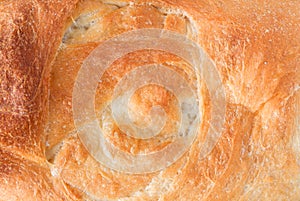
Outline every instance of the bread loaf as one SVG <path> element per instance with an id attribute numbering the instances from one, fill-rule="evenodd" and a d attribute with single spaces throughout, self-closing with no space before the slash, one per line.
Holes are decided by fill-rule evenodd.
<path id="1" fill-rule="evenodd" d="M 185 0 L 179 1 L 159 0 L 143 1 L 111 0 L 13 1 L 5 0 L 0 2 L 0 119 L 0 200 L 209 200 L 300 200 L 300 194 L 300 74 L 299 69 L 300 25 L 299 2 L 291 0 L 285 1 L 219 1 Z M 111 145 L 99 144 L 92 128 L 87 136 L 83 134 L 86 127 L 76 114 L 86 114 L 90 103 L 84 94 L 90 94 L 84 86 L 91 87 L 94 79 L 96 84 L 92 91 L 91 111 L 95 112 L 93 120 L 83 120 L 88 125 L 93 121 L 102 131 L 102 137 Z M 190 120 L 182 104 L 191 101 L 192 95 L 200 108 L 186 109 L 193 115 L 196 111 L 195 126 L 187 126 L 186 118 Z M 133 88 L 139 79 L 145 82 L 128 95 L 128 104 L 124 105 L 113 102 Z M 97 74 L 101 62 L 110 60 L 108 68 L 103 70 L 103 75 Z M 197 65 L 188 60 L 189 56 L 201 60 L 201 73 L 197 71 Z M 144 128 L 159 130 L 150 137 L 141 135 Z M 152 155 L 156 157 L 150 162 L 138 159 Z M 155 30 L 160 30 L 162 40 L 155 40 Z M 177 134 L 181 127 L 187 127 L 188 134 Z M 139 44 L 148 44 L 146 48 L 135 49 Z M 124 106 L 129 115 L 125 117 L 122 112 Z M 200 49 L 200 58 L 192 47 Z M 217 77 L 205 77 L 205 71 Z M 81 80 L 84 71 L 91 73 Z M 153 75 L 146 84 L 147 74 Z M 193 44 L 184 48 L 178 44 Z M 157 80 L 167 85 L 151 83 Z M 194 128 L 195 136 L 188 137 Z M 154 41 L 147 43 L 147 36 Z M 175 93 L 179 86 L 186 86 Z M 127 124 L 129 117 L 134 124 Z M 167 149 L 178 142 L 174 149 Z M 120 156 L 128 156 L 131 160 L 124 159 Z M 128 51 L 130 46 L 136 51 Z M 123 51 L 123 55 L 116 56 Z"/>

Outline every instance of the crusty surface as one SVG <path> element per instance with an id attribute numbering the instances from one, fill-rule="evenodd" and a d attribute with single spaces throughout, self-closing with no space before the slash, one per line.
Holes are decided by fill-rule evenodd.
<path id="1" fill-rule="evenodd" d="M 60 20 L 64 20 L 76 2 L 74 1 L 65 1 L 58 3 L 55 1 L 49 1 L 46 3 L 42 1 L 0 1 L 0 8 L 0 95 L 0 148 L 1 152 L 0 156 L 0 200 L 57 200 L 61 199 L 58 193 L 54 191 L 49 169 L 44 155 L 45 139 L 44 141 L 43 128 L 47 114 L 48 84 L 49 80 L 50 64 L 53 59 L 61 37 L 63 25 Z"/>
<path id="2" fill-rule="evenodd" d="M 4 1 L 0 3 L 1 18 L 0 53 L 1 62 L 0 133 L 0 191 L 4 200 L 117 200 L 295 200 L 300 200 L 300 135 L 299 128 L 300 94 L 299 90 L 300 80 L 299 66 L 300 44 L 300 27 L 299 1 L 240 2 L 226 1 L 191 1 L 155 0 L 146 3 L 142 1 L 85 0 L 78 2 L 65 0 L 59 3 L 51 2 L 45 3 L 37 1 L 19 2 Z M 171 30 L 185 35 L 199 44 L 214 61 L 219 72 L 226 92 L 226 120 L 221 137 L 211 153 L 203 159 L 199 158 L 203 136 L 199 134 L 186 154 L 172 165 L 162 171 L 145 174 L 127 174 L 115 171 L 96 161 L 83 146 L 77 135 L 72 116 L 72 91 L 76 76 L 85 58 L 102 42 L 124 32 L 140 28 L 158 28 Z M 111 94 L 118 80 L 131 70 L 141 65 L 156 63 L 164 65 L 176 71 L 184 78 L 193 80 L 194 76 L 190 65 L 180 58 L 169 53 L 153 50 L 144 50 L 131 53 L 117 60 L 104 74 L 98 86 L 95 99 L 97 115 L 109 141 L 124 152 L 135 154 L 158 150 L 170 143 L 168 134 L 173 128 L 168 123 L 161 134 L 152 140 L 139 140 L 128 137 L 121 132 L 112 118 L 109 108 L 102 110 L 111 99 Z M 176 102 L 172 94 L 158 86 L 148 86 L 141 89 L 133 96 L 131 104 L 134 115 L 146 114 L 154 104 L 159 104 L 164 108 L 171 120 L 177 119 Z M 203 120 L 200 126 L 200 133 L 207 133 L 208 128 L 210 101 L 208 91 L 203 87 L 200 91 L 203 97 Z"/>

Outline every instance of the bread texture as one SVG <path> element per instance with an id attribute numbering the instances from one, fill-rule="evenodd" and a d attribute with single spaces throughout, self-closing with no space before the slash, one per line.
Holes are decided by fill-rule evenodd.
<path id="1" fill-rule="evenodd" d="M 178 1 L 164 0 L 138 1 L 118 0 L 78 0 L 45 1 L 39 0 L 17 1 L 4 0 L 0 3 L 0 200 L 184 200 L 291 200 L 296 201 L 300 199 L 300 50 L 300 2 L 291 0 L 283 1 L 218 1 L 186 0 Z M 181 34 L 198 44 L 214 62 L 226 94 L 226 105 L 225 122 L 216 145 L 204 158 L 200 157 L 202 143 L 209 130 L 212 105 L 209 90 L 203 81 L 198 91 L 202 97 L 202 120 L 199 126 L 199 134 L 185 153 L 177 161 L 162 170 L 138 174 L 116 171 L 97 161 L 84 145 L 78 134 L 73 115 L 73 88 L 80 69 L 93 50 L 106 41 L 123 33 L 146 28 L 164 29 Z M 155 105 L 160 105 L 166 113 L 168 120 L 160 134 L 151 139 L 137 139 L 123 132 L 113 118 L 108 103 L 112 102 L 113 92 L 121 78 L 138 67 L 153 64 L 162 64 L 190 82 L 199 82 L 190 63 L 176 55 L 160 50 L 146 49 L 129 53 L 119 58 L 105 71 L 98 84 L 95 96 L 95 112 L 106 139 L 121 151 L 133 155 L 159 151 L 173 142 L 171 134 L 177 129 L 172 122 L 178 121 L 179 110 L 175 95 L 158 85 L 148 85 L 138 89 L 131 98 L 130 111 L 137 124 L 147 124 L 148 119 L 143 119 Z"/>

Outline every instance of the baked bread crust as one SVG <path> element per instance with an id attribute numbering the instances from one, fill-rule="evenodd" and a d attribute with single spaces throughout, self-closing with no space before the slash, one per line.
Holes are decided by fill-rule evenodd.
<path id="1" fill-rule="evenodd" d="M 68 0 L 46 2 L 36 0 L 32 1 L 0 1 L 0 58 L 1 62 L 0 85 L 0 184 L 1 200 L 91 200 L 95 199 L 146 200 L 277 200 L 296 200 L 300 198 L 299 119 L 300 102 L 299 87 L 300 23 L 299 4 L 296 0 L 283 2 L 271 1 L 267 3 L 259 2 L 182 1 L 156 0 L 150 2 L 138 1 L 131 3 L 127 1 L 98 1 L 88 0 L 80 2 Z M 164 170 L 150 174 L 132 175 L 110 170 L 100 164 L 87 152 L 74 131 L 72 116 L 72 89 L 76 75 L 83 61 L 91 51 L 105 40 L 132 29 L 151 27 L 169 29 L 186 35 L 197 42 L 210 55 L 221 75 L 223 85 L 226 91 L 226 121 L 222 135 L 213 151 L 204 160 L 198 160 L 201 138 L 197 138 L 187 153 L 178 161 Z M 174 62 L 188 75 L 188 65 L 174 56 L 157 52 L 147 52 L 154 58 L 152 62 L 168 64 Z M 71 30 L 81 15 L 91 13 L 93 18 L 101 18 L 100 22 L 87 30 Z M 119 71 L 124 66 L 135 66 L 140 65 L 138 57 L 143 52 L 136 52 L 115 62 L 112 67 Z M 100 106 L 108 98 L 98 93 L 96 97 Z M 115 86 L 109 81 L 98 88 L 107 89 Z M 110 81 L 116 74 L 108 70 L 105 78 Z M 126 138 L 119 141 L 112 137 L 111 141 L 120 147 Z M 201 126 L 201 131 L 207 131 L 208 125 L 205 121 Z M 139 16 L 138 20 L 130 20 L 130 16 Z M 142 111 L 149 106 L 138 105 Z M 203 117 L 209 119 L 209 115 L 207 111 Z M 204 107 L 210 107 L 208 99 Z M 155 88 L 151 90 L 157 93 L 160 89 Z M 139 147 L 136 151 L 140 151 L 146 144 Z"/>
<path id="2" fill-rule="evenodd" d="M 45 121 L 47 116 L 48 84 L 49 80 L 50 66 L 60 42 L 64 24 L 62 23 L 67 17 L 76 4 L 76 1 L 64 1 L 59 3 L 55 1 L 0 1 L 0 61 L 0 75 L 0 89 L 1 93 L 0 100 L 0 148 L 1 152 L 0 163 L 0 200 L 60 200 L 61 196 L 53 190 L 53 186 L 49 168 L 46 161 L 44 153 L 45 146 L 43 133 Z"/>

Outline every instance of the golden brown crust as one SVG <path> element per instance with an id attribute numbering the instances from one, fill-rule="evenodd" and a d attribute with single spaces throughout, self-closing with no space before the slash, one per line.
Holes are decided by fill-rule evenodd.
<path id="1" fill-rule="evenodd" d="M 49 170 L 46 164 L 36 163 L 16 155 L 9 151 L 0 150 L 1 157 L 0 160 L 0 168 L 1 200 L 33 200 L 31 199 L 40 200 L 62 200 L 62 198 L 54 189 L 53 184 Z"/>
<path id="2" fill-rule="evenodd" d="M 48 79 L 50 70 L 49 66 L 55 55 L 61 36 L 62 20 L 64 20 L 76 2 L 66 1 L 59 3 L 52 1 L 45 3 L 41 1 L 2 1 L 0 4 L 0 24 L 1 29 L 0 36 L 0 61 L 1 59 L 0 70 L 1 81 L 0 90 L 0 114 L 1 118 L 0 125 L 0 132 L 1 160 L 0 164 L 1 172 L 0 187 L 1 199 L 8 200 L 30 200 L 35 197 L 39 200 L 54 200 L 59 199 L 53 189 L 51 180 L 44 156 L 44 143 L 43 128 L 47 111 Z"/>
<path id="3" fill-rule="evenodd" d="M 133 2 L 125 1 L 109 1 L 86 0 L 81 2 L 64 0 L 60 2 L 52 1 L 31 1 L 0 1 L 0 61 L 0 113 L 0 192 L 5 200 L 83 200 L 102 199 L 140 200 L 297 200 L 300 196 L 300 180 L 299 143 L 300 135 L 297 125 L 300 108 L 299 87 L 300 24 L 299 3 L 295 1 L 246 2 L 220 1 L 191 1 L 155 0 L 146 3 L 142 0 Z M 215 62 L 226 91 L 226 120 L 221 137 L 211 153 L 203 159 L 199 159 L 203 135 L 199 135 L 187 153 L 171 166 L 159 172 L 144 174 L 127 174 L 110 169 L 96 161 L 84 147 L 76 134 L 72 113 L 72 91 L 76 76 L 84 59 L 103 41 L 130 30 L 153 27 L 167 29 L 184 34 L 199 43 Z M 161 63 L 177 71 L 184 77 L 192 76 L 189 65 L 175 56 L 157 51 L 141 51 L 127 55 L 116 61 L 104 75 L 104 82 L 98 85 L 96 100 L 96 109 L 104 107 L 104 103 L 108 101 L 118 78 L 137 66 L 150 63 Z M 99 112 L 98 117 L 108 117 L 102 123 L 112 123 L 104 135 L 117 147 L 126 152 L 134 154 L 161 149 L 165 145 L 152 141 L 134 140 L 121 132 L 110 118 Z M 164 106 L 170 117 L 177 117 L 172 96 L 157 86 L 142 88 L 133 99 L 134 110 L 145 114 L 155 102 Z M 207 133 L 208 127 L 210 102 L 207 90 L 204 86 L 201 92 L 204 97 L 204 120 L 200 127 L 201 133 Z M 49 164 L 44 155 L 45 148 Z"/>

